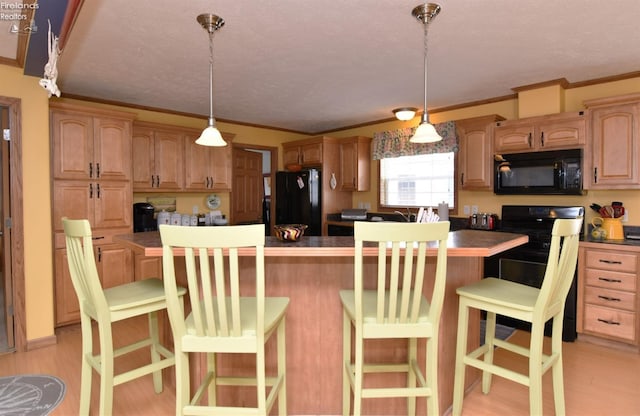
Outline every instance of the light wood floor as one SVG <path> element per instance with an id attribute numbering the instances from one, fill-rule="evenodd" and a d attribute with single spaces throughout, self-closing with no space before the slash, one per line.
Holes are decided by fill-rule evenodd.
<path id="1" fill-rule="evenodd" d="M 640 353 L 615 350 L 582 341 L 564 344 L 564 357 L 566 405 L 568 415 L 590 416 L 613 415 L 640 415 Z M 52 415 L 77 415 L 79 403 L 80 373 L 80 350 L 81 334 L 79 325 L 58 329 L 58 344 L 25 353 L 13 353 L 0 355 L 0 376 L 35 373 L 54 375 L 65 381 L 67 388 L 66 398 Z M 464 400 L 463 415 L 528 415 L 528 393 L 525 387 L 494 376 L 492 391 L 489 395 L 483 395 L 477 385 Z M 150 376 L 115 387 L 114 415 L 174 415 L 174 392 L 172 386 L 167 386 L 159 396 L 154 393 Z M 146 321 L 140 320 L 130 324 L 116 324 L 115 331 L 118 335 L 118 343 L 129 341 L 145 330 Z M 551 379 L 549 372 L 544 379 L 544 415 L 554 415 Z M 512 360 L 525 369 L 526 362 L 498 350 L 495 360 Z M 529 333 L 517 331 L 512 338 L 516 343 L 527 343 Z M 98 402 L 98 378 L 94 375 L 92 404 Z M 122 365 L 131 365 L 148 357 L 137 357 Z M 116 370 L 124 368 L 118 364 Z"/>

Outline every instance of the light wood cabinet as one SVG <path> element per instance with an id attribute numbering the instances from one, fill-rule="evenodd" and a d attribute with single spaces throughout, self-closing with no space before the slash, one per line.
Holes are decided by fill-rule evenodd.
<path id="1" fill-rule="evenodd" d="M 638 319 L 639 303 L 637 282 L 638 278 L 638 251 L 625 250 L 623 245 L 587 244 L 581 243 L 579 254 L 578 275 L 578 332 L 637 346 L 639 345 L 640 325 Z"/>
<path id="2" fill-rule="evenodd" d="M 151 278 L 158 278 L 162 279 L 162 258 L 156 257 L 149 257 L 143 254 L 134 254 L 134 278 L 136 281 Z"/>
<path id="3" fill-rule="evenodd" d="M 111 242 L 112 235 L 132 232 L 132 122 L 134 115 L 129 113 L 91 108 L 71 104 L 51 103 L 51 165 L 53 181 L 52 192 L 52 211 L 53 231 L 55 238 L 54 253 L 56 326 L 77 322 L 79 318 L 78 301 L 69 275 L 61 221 L 63 217 L 88 219 L 91 225 L 94 241 L 96 263 L 99 275 L 104 287 L 109 287 L 128 282 L 133 280 L 133 261 L 131 251 Z"/>
<path id="4" fill-rule="evenodd" d="M 317 167 L 323 164 L 323 146 L 321 141 L 316 140 L 307 143 L 301 144 L 294 142 L 283 143 L 283 160 L 284 166 L 292 164 L 299 164 L 305 167 Z"/>
<path id="5" fill-rule="evenodd" d="M 502 116 L 494 115 L 461 120 L 456 121 L 456 126 L 460 140 L 458 156 L 459 170 L 459 182 L 461 189 L 468 190 L 488 190 L 493 189 L 493 127 L 495 122 L 503 120 Z"/>
<path id="6" fill-rule="evenodd" d="M 585 158 L 585 189 L 640 189 L 640 140 L 639 136 L 640 122 L 640 94 L 633 94 L 624 96 L 585 101 L 585 105 L 590 111 L 590 121 L 589 126 L 592 139 L 589 149 L 590 157 Z"/>
<path id="7" fill-rule="evenodd" d="M 194 191 L 225 191 L 230 192 L 232 188 L 232 147 L 231 142 L 234 136 L 233 134 L 222 133 L 224 139 L 227 143 L 227 146 L 221 147 L 215 147 L 203 146 L 195 144 L 195 140 L 199 137 L 200 132 L 187 132 L 185 135 L 185 190 Z"/>
<path id="8" fill-rule="evenodd" d="M 581 111 L 556 114 L 552 115 L 496 122 L 494 128 L 494 153 L 503 154 L 520 152 L 583 148 L 586 143 L 586 130 L 587 118 L 585 112 Z"/>
<path id="9" fill-rule="evenodd" d="M 133 128 L 133 192 L 176 191 L 181 191 L 184 187 L 184 134 L 180 129 L 170 126 L 152 123 L 135 122 Z"/>
<path id="10" fill-rule="evenodd" d="M 343 191 L 369 191 L 370 187 L 371 144 L 371 138 L 358 136 L 346 138 L 340 140 L 340 176 L 338 180 L 340 187 Z"/>

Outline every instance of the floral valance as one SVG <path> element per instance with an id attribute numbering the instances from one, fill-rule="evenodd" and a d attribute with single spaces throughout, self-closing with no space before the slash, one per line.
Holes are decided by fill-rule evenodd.
<path id="1" fill-rule="evenodd" d="M 424 154 L 458 152 L 458 141 L 456 133 L 455 122 L 450 121 L 434 125 L 437 131 L 444 139 L 434 143 L 411 143 L 409 140 L 414 133 L 417 127 L 374 133 L 372 144 L 373 150 L 373 160 L 388 158 Z"/>

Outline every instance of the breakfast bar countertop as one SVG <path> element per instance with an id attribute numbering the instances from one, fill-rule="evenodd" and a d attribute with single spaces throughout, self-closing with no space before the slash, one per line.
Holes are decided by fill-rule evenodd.
<path id="1" fill-rule="evenodd" d="M 527 235 L 501 232 L 464 229 L 450 232 L 448 242 L 448 257 L 488 257 L 521 245 L 527 243 L 528 239 Z M 347 257 L 354 255 L 354 237 L 344 236 L 319 237 L 315 236 L 304 236 L 297 242 L 282 242 L 275 237 L 267 236 L 265 244 L 265 256 L 287 256 L 302 257 L 311 256 L 315 257 L 322 256 Z M 162 257 L 162 247 L 159 232 L 151 231 L 114 236 L 114 241 L 130 248 L 149 257 Z M 374 246 L 370 246 L 369 251 L 365 245 L 365 254 L 374 255 L 376 250 Z M 241 255 L 252 255 L 252 250 L 240 251 Z M 435 256 L 435 248 L 427 253 Z"/>

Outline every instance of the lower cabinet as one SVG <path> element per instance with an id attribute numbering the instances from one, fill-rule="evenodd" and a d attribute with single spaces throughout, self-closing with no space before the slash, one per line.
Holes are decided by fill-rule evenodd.
<path id="1" fill-rule="evenodd" d="M 135 281 L 151 278 L 158 278 L 162 279 L 162 257 L 148 257 L 142 254 L 135 254 L 134 264 L 135 270 Z"/>
<path id="2" fill-rule="evenodd" d="M 639 346 L 640 324 L 638 320 L 639 305 L 638 300 L 638 261 L 639 251 L 626 251 L 623 245 L 617 245 L 590 243 L 588 248 L 582 243 L 579 254 L 578 317 L 578 332 L 628 344 Z M 591 246 L 603 246 L 596 248 Z"/>
<path id="3" fill-rule="evenodd" d="M 133 263 L 131 250 L 113 242 L 105 244 L 94 244 L 94 254 L 99 276 L 103 287 L 107 288 L 128 283 L 133 281 Z M 79 322 L 80 316 L 78 299 L 73 286 L 67 263 L 66 247 L 55 249 L 55 306 L 56 326 L 60 326 Z"/>

